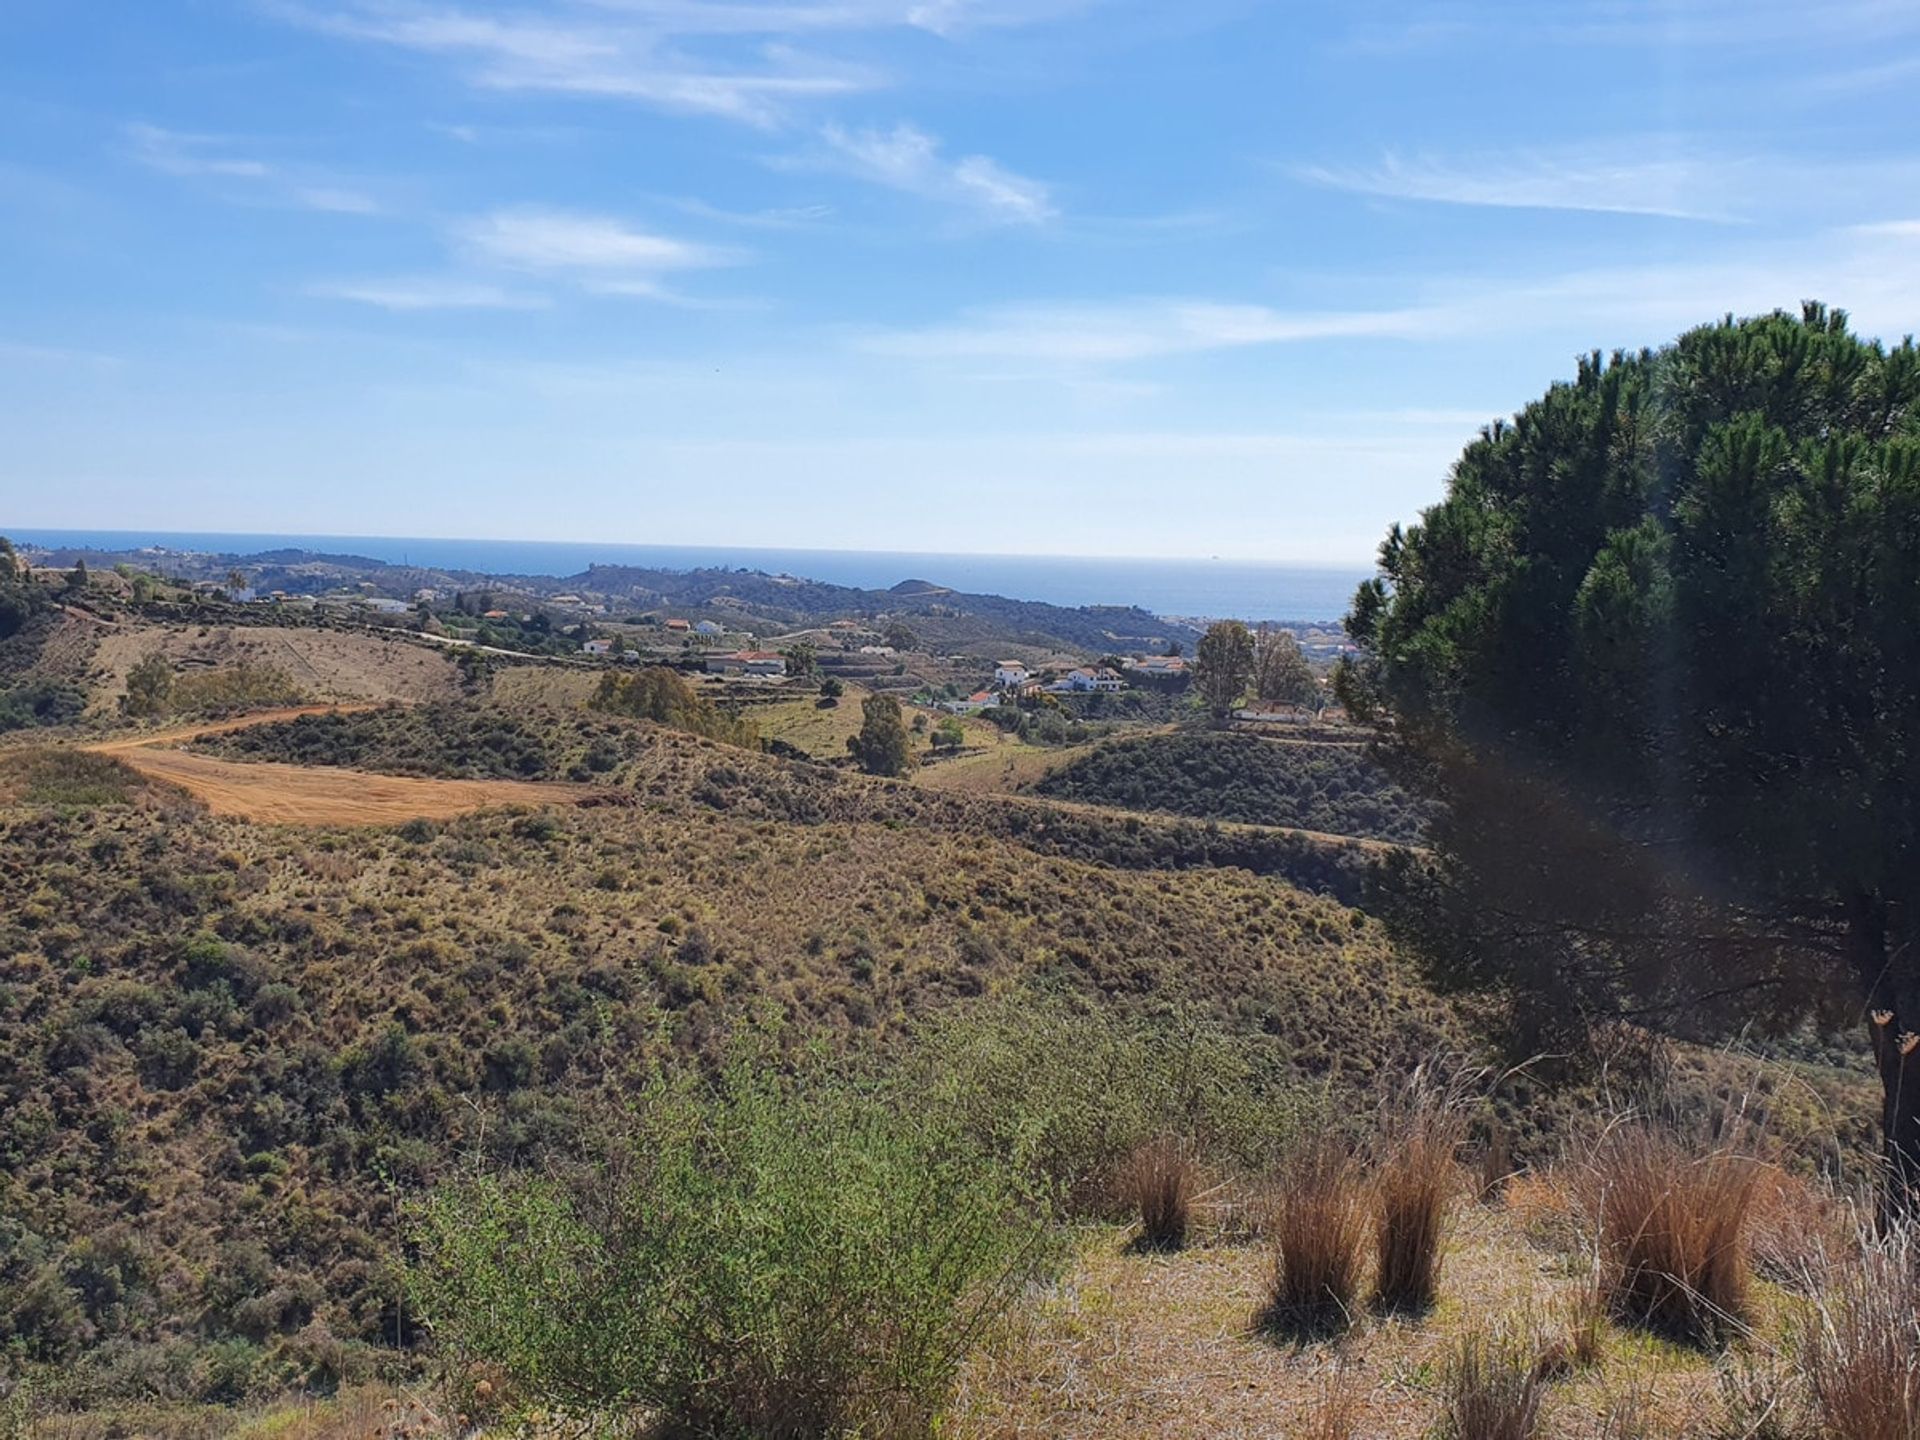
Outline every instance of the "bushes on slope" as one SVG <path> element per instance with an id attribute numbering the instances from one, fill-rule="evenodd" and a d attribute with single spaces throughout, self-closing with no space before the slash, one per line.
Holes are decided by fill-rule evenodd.
<path id="1" fill-rule="evenodd" d="M 642 1100 L 632 1135 L 602 1169 L 571 1185 L 549 1178 L 484 1178 L 442 1190 L 424 1209 L 417 1294 L 442 1344 L 500 1367 L 525 1392 L 581 1413 L 635 1405 L 660 1413 L 693 1434 L 771 1436 L 924 1434 L 967 1350 L 1051 1255 L 1046 1204 L 1017 1168 L 881 1090 L 811 1074 L 784 1080 L 753 1056 L 734 1061 L 711 1087 L 689 1079 L 659 1085 Z"/>
<path id="2" fill-rule="evenodd" d="M 1383 776 L 1357 748 L 1276 742 L 1242 734 L 1186 732 L 1116 740 L 1049 774 L 1035 785 L 1035 793 L 1054 798 L 1233 822 L 1295 827 L 1404 843 L 1417 843 L 1425 820 L 1419 805 Z"/>

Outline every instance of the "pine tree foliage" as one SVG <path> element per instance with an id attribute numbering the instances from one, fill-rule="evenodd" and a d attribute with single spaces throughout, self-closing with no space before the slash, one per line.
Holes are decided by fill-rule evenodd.
<path id="1" fill-rule="evenodd" d="M 1381 546 L 1379 574 L 1358 592 L 1347 626 L 1363 653 L 1338 676 L 1342 698 L 1382 727 L 1381 757 L 1404 785 L 1446 802 L 1425 857 L 1401 856 L 1384 880 L 1393 922 L 1444 981 L 1505 992 L 1525 1044 L 1567 1037 L 1602 1015 L 1791 1022 L 1869 1013 L 1888 1093 L 1887 1123 L 1896 1157 L 1920 1154 L 1920 1085 L 1899 1086 L 1902 1033 L 1920 1030 L 1920 356 L 1911 341 L 1889 350 L 1850 334 L 1844 313 L 1809 303 L 1803 311 L 1703 326 L 1662 350 L 1583 359 L 1575 376 L 1468 446 L 1453 469 L 1446 498 Z"/>

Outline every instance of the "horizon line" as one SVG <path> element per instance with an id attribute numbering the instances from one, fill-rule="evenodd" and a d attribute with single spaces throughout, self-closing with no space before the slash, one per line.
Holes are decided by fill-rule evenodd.
<path id="1" fill-rule="evenodd" d="M 991 560 L 1020 559 L 1127 563 L 1281 567 L 1343 572 L 1374 570 L 1372 558 L 1352 562 L 1238 555 L 1143 555 L 1049 551 L 958 551 L 794 545 L 740 544 L 731 542 L 563 539 L 528 537 L 433 535 L 346 534 L 300 531 L 163 530 L 159 529 L 46 525 L 15 527 L 0 525 L 0 534 L 31 543 L 34 533 L 148 538 L 152 542 L 175 538 L 331 541 L 397 543 L 561 545 L 590 549 L 596 546 L 832 556 L 883 556 L 955 560 Z M 442 568 L 405 562 L 412 568 Z"/>

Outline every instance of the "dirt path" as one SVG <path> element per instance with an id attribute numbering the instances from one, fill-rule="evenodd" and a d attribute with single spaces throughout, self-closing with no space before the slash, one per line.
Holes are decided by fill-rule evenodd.
<path id="1" fill-rule="evenodd" d="M 313 704 L 253 712 L 242 716 L 155 731 L 144 732 L 84 747 L 93 752 L 118 754 L 151 747 L 172 745 L 207 735 L 221 734 L 311 715 L 336 713 L 349 714 L 376 708 L 372 703 L 362 704 Z"/>
<path id="2" fill-rule="evenodd" d="M 166 748 L 185 740 L 311 714 L 352 711 L 374 707 L 313 705 L 258 713 L 237 719 L 176 728 L 99 743 L 86 749 L 110 754 L 145 775 L 180 786 L 207 805 L 211 813 L 262 823 L 309 825 L 395 824 L 414 818 L 447 819 L 479 809 L 510 805 L 578 804 L 590 787 L 560 783 L 396 777 L 329 767 L 308 767 L 275 762 L 237 762 Z"/>

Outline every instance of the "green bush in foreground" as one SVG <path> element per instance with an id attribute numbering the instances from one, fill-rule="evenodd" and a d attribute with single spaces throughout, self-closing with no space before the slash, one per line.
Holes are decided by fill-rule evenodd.
<path id="1" fill-rule="evenodd" d="M 714 1436 L 886 1436 L 925 1432 L 966 1352 L 1053 1257 L 1045 1197 L 967 1138 L 873 1089 L 845 1080 L 777 1078 L 766 1065 L 737 1061 L 711 1086 L 690 1080 L 665 1083 L 645 1097 L 628 1141 L 587 1179 L 480 1178 L 442 1190 L 422 1210 L 416 1294 L 424 1317 L 452 1356 L 499 1365 L 524 1395 L 578 1413 L 640 1406 L 692 1434 Z"/>
<path id="2" fill-rule="evenodd" d="M 961 1127 L 984 1148 L 1038 1174 L 1075 1213 L 1117 1216 L 1127 1209 L 1120 1174 L 1139 1147 L 1161 1137 L 1180 1137 L 1205 1162 L 1254 1173 L 1273 1165 L 1301 1132 L 1326 1123 L 1278 1052 L 1181 1010 L 1134 1017 L 1058 995 L 1020 989 L 930 1025 L 904 1063 L 904 1084 L 921 1106 Z"/>

